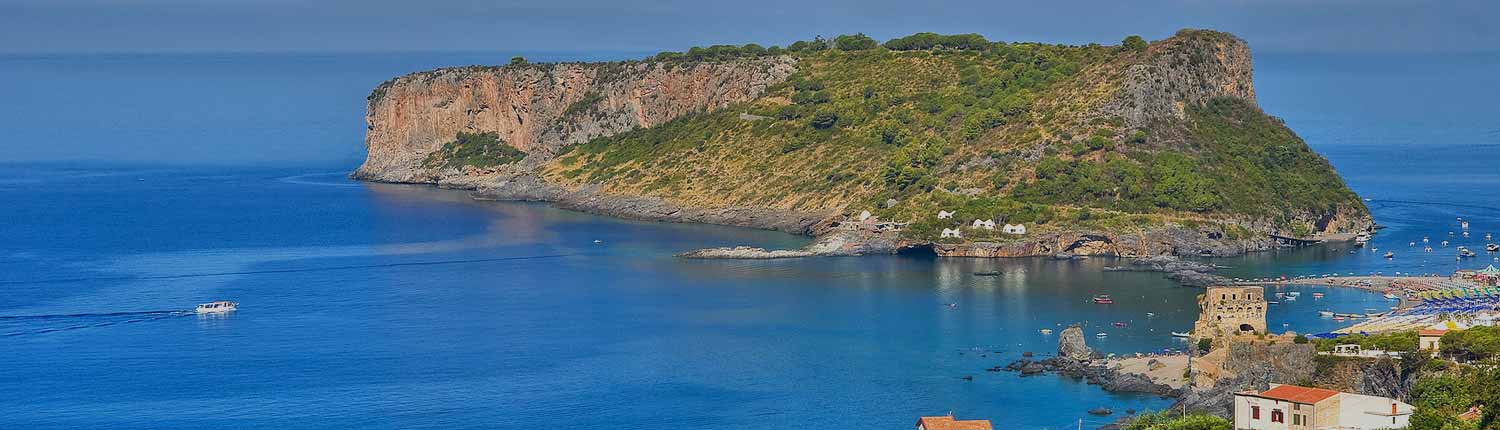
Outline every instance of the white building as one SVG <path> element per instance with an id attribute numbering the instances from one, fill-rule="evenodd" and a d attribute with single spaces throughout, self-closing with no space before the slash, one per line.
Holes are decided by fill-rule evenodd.
<path id="1" fill-rule="evenodd" d="M 1026 229 L 1023 224 L 1004 224 L 1003 228 L 1003 232 L 1007 234 L 1018 235 L 1023 235 L 1026 233 Z"/>
<path id="2" fill-rule="evenodd" d="M 1248 430 L 1372 430 L 1405 428 L 1414 409 L 1412 405 L 1389 398 L 1290 385 L 1271 384 L 1271 389 L 1261 392 L 1247 391 L 1236 393 L 1234 401 L 1234 428 Z"/>
<path id="3" fill-rule="evenodd" d="M 865 210 L 867 211 L 862 211 L 859 215 L 858 220 L 860 221 L 864 221 L 870 218 L 872 215 L 869 211 Z"/>
<path id="4" fill-rule="evenodd" d="M 961 238 L 961 233 L 959 229 L 950 229 L 946 228 L 942 230 L 941 235 L 942 238 Z"/>
<path id="5" fill-rule="evenodd" d="M 947 219 L 952 218 L 955 214 L 955 212 L 946 211 L 944 210 L 939 210 L 937 217 L 940 219 Z"/>
<path id="6" fill-rule="evenodd" d="M 992 220 L 979 220 L 977 219 L 973 221 L 972 226 L 973 228 L 980 229 L 993 230 L 997 224 Z"/>

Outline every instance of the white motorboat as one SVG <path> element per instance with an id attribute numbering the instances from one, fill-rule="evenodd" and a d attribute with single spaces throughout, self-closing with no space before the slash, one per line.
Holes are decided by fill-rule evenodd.
<path id="1" fill-rule="evenodd" d="M 1176 332 L 1175 331 L 1170 334 L 1174 337 L 1182 338 L 1186 338 L 1190 337 L 1190 333 Z"/>
<path id="2" fill-rule="evenodd" d="M 216 301 L 214 302 L 206 303 L 197 305 L 195 312 L 200 314 L 213 313 L 220 313 L 233 311 L 237 309 L 238 302 L 226 301 Z"/>

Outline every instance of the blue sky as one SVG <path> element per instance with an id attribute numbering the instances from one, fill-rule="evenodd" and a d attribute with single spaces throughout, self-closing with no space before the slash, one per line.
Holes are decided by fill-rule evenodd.
<path id="1" fill-rule="evenodd" d="M 1212 28 L 1240 34 L 1259 52 L 1467 52 L 1500 49 L 1500 33 L 1492 23 L 1500 16 L 1500 2 L 1489 0 L 1422 1 L 1418 0 L 1061 0 L 1029 2 L 975 0 L 935 2 L 912 1 L 768 0 L 723 2 L 679 0 L 650 1 L 554 0 L 525 2 L 477 0 L 0 0 L 0 53 L 153 52 L 523 50 L 651 51 L 714 43 L 782 44 L 816 35 L 864 32 L 882 40 L 919 31 L 950 33 L 977 32 L 994 39 L 1075 43 L 1113 43 L 1129 33 L 1160 39 L 1183 27 Z"/>

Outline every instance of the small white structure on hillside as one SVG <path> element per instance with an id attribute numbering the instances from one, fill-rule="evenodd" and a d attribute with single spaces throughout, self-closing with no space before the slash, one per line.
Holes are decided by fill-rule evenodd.
<path id="1" fill-rule="evenodd" d="M 955 212 L 946 211 L 941 209 L 938 213 L 937 217 L 940 219 L 947 219 L 952 218 L 955 213 Z"/>
<path id="2" fill-rule="evenodd" d="M 869 211 L 865 210 L 867 211 L 862 211 L 859 215 L 858 220 L 860 221 L 864 221 L 870 218 L 872 215 Z"/>
<path id="3" fill-rule="evenodd" d="M 950 229 L 946 228 L 942 230 L 941 235 L 942 238 L 961 238 L 961 233 L 959 229 Z"/>
<path id="4" fill-rule="evenodd" d="M 1023 224 L 1004 224 L 1003 229 L 1003 233 L 1015 235 L 1023 235 L 1026 233 L 1026 229 Z"/>
<path id="5" fill-rule="evenodd" d="M 973 228 L 980 229 L 993 230 L 997 224 L 992 220 L 979 220 L 977 219 L 973 221 L 972 226 Z"/>

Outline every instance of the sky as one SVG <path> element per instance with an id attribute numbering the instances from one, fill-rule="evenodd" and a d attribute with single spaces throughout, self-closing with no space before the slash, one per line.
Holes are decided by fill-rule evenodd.
<path id="1" fill-rule="evenodd" d="M 902 1 L 802 0 L 704 1 L 553 0 L 539 1 L 439 0 L 0 0 L 0 54 L 157 52 L 506 51 L 655 51 L 718 43 L 784 44 L 813 36 L 863 32 L 881 40 L 921 31 L 948 33 L 977 32 L 994 40 L 1113 44 L 1129 33 L 1159 40 L 1184 27 L 1222 29 L 1246 38 L 1258 52 L 1470 52 L 1500 49 L 1500 26 L 1491 25 L 1500 15 L 1500 2 L 1489 0 L 1197 0 Z"/>

